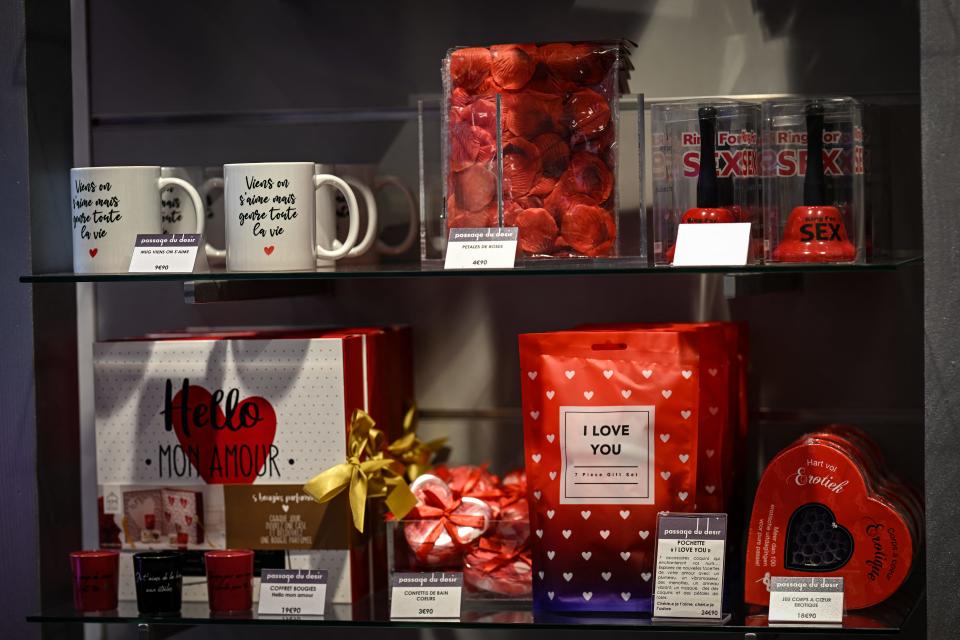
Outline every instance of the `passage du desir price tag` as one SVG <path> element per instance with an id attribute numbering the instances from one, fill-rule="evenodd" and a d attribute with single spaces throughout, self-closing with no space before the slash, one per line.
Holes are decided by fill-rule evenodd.
<path id="1" fill-rule="evenodd" d="M 723 617 L 722 605 L 727 519 L 726 514 L 685 514 L 669 513 L 658 516 L 653 613 L 654 618 L 678 618 L 712 620 L 718 621 Z"/>
<path id="2" fill-rule="evenodd" d="M 514 267 L 518 240 L 518 227 L 492 227 L 490 228 L 458 228 L 450 229 L 447 246 L 444 269 L 510 269 Z"/>

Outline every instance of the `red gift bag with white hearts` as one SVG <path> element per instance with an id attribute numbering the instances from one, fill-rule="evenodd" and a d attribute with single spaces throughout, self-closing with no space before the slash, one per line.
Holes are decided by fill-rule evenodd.
<path id="1" fill-rule="evenodd" d="M 700 367 L 696 333 L 684 331 L 576 331 L 521 335 L 519 339 L 523 403 L 525 454 L 534 538 L 534 607 L 549 610 L 649 612 L 657 512 L 663 511 L 690 511 L 694 508 L 697 472 L 699 384 L 694 373 Z"/>

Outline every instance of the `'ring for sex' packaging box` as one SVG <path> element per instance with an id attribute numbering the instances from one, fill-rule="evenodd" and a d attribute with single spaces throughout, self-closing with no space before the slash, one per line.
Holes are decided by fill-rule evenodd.
<path id="1" fill-rule="evenodd" d="M 355 408 L 366 409 L 388 430 L 402 413 L 399 396 L 383 401 L 380 387 L 389 363 L 397 363 L 400 340 L 383 338 L 390 330 L 367 330 L 186 333 L 95 344 L 94 353 L 97 457 L 101 546 L 131 550 L 175 548 L 200 551 L 217 548 L 286 549 L 290 568 L 313 568 L 329 570 L 332 602 L 352 602 L 368 594 L 379 562 L 372 557 L 371 532 L 362 540 L 354 532 L 345 500 L 322 505 L 303 492 L 302 485 L 319 472 L 345 460 L 348 423 Z M 134 597 L 132 580 L 128 590 L 121 584 L 121 596 Z"/>

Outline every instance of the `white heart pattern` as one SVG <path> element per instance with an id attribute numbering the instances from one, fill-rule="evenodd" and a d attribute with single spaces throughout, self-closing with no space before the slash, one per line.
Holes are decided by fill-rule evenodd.
<path id="1" fill-rule="evenodd" d="M 584 600 L 589 602 L 592 597 L 592 592 L 584 592 L 583 591 L 582 596 Z"/>
<path id="2" fill-rule="evenodd" d="M 711 415 L 716 416 L 719 411 L 719 407 L 713 406 L 712 406 L 708 408 L 708 409 Z"/>
<path id="3" fill-rule="evenodd" d="M 648 538 L 649 534 L 649 530 L 642 530 L 638 532 L 641 539 L 645 540 Z"/>
<path id="4" fill-rule="evenodd" d="M 629 560 L 631 553 L 629 552 L 621 552 L 620 555 L 621 557 L 625 562 Z"/>
<path id="5" fill-rule="evenodd" d="M 549 434 L 545 436 L 547 437 L 546 438 L 549 443 L 553 443 L 555 438 L 555 434 Z"/>
<path id="6" fill-rule="evenodd" d="M 555 551 L 549 550 L 548 549 L 547 554 L 548 559 L 552 560 L 555 556 Z"/>
<path id="7" fill-rule="evenodd" d="M 541 529 L 537 529 L 535 532 L 537 537 L 542 539 L 543 535 L 543 530 Z"/>
<path id="8" fill-rule="evenodd" d="M 552 600 L 554 599 L 555 594 L 553 591 L 549 591 L 547 594 L 549 599 Z"/>
<path id="9" fill-rule="evenodd" d="M 540 490 L 536 490 L 535 492 L 534 490 L 534 496 L 536 500 L 540 500 L 542 495 L 542 493 Z"/>
<path id="10" fill-rule="evenodd" d="M 540 413 L 539 411 L 532 411 L 529 413 L 530 417 L 534 420 L 538 420 Z"/>
<path id="11" fill-rule="evenodd" d="M 716 488 L 714 485 L 706 485 L 704 488 L 708 494 L 713 494 Z"/>
<path id="12" fill-rule="evenodd" d="M 583 393 L 584 397 L 588 400 L 592 399 L 594 393 L 592 390 L 588 390 Z"/>
<path id="13" fill-rule="evenodd" d="M 555 512 L 554 510 L 549 510 L 546 512 L 548 519 L 553 519 Z"/>
<path id="14" fill-rule="evenodd" d="M 664 480 L 668 480 L 671 476 L 671 472 L 669 471 L 661 471 L 660 475 Z"/>
<path id="15" fill-rule="evenodd" d="M 662 396 L 666 399 L 670 398 L 672 394 L 672 390 L 662 390 L 661 392 Z"/>
<path id="16" fill-rule="evenodd" d="M 631 512 L 628 510 L 621 510 L 619 513 L 620 517 L 625 520 L 629 518 Z"/>
<path id="17" fill-rule="evenodd" d="M 691 378 L 693 372 L 690 370 L 683 370 L 682 369 L 681 374 L 684 379 L 690 379 L 690 376 Z"/>
<path id="18" fill-rule="evenodd" d="M 548 399 L 552 400 L 555 394 L 555 390 L 547 390 L 545 396 L 546 394 L 547 399 Z"/>
<path id="19" fill-rule="evenodd" d="M 622 592 L 621 591 L 620 596 L 623 600 L 625 602 L 629 601 L 631 597 L 631 593 L 629 592 Z"/>
<path id="20" fill-rule="evenodd" d="M 539 372 L 535 371 L 530 371 L 526 374 L 530 380 L 535 380 Z"/>
<path id="21" fill-rule="evenodd" d="M 682 502 L 686 500 L 688 496 L 688 492 L 684 491 L 678 492 L 678 496 Z"/>
<path id="22" fill-rule="evenodd" d="M 581 511 L 581 516 L 584 520 L 588 520 L 589 519 L 591 515 L 591 511 L 587 510 L 583 510 L 585 511 Z"/>
<path id="23" fill-rule="evenodd" d="M 670 434 L 662 434 L 659 436 L 660 440 L 664 443 L 668 442 L 670 438 Z"/>
<path id="24" fill-rule="evenodd" d="M 681 415 L 685 420 L 689 418 L 692 413 L 690 410 L 683 410 L 679 413 L 681 413 Z"/>
<path id="25" fill-rule="evenodd" d="M 613 376 L 614 372 L 613 370 L 604 370 L 602 373 L 604 377 L 608 380 Z"/>
<path id="26" fill-rule="evenodd" d="M 572 580 L 573 574 L 572 572 L 565 572 L 561 575 L 563 575 L 564 580 L 568 582 Z"/>
<path id="27" fill-rule="evenodd" d="M 642 579 L 646 582 L 648 583 L 652 576 L 653 575 L 649 572 L 642 572 L 641 575 Z"/>
<path id="28" fill-rule="evenodd" d="M 592 556 L 592 552 L 588 551 L 583 551 L 585 552 L 581 552 L 581 556 L 583 557 L 585 561 L 589 561 Z"/>
<path id="29" fill-rule="evenodd" d="M 575 375 L 576 372 L 573 370 L 568 370 L 564 372 L 564 373 L 567 378 L 568 379 L 572 379 Z"/>
<path id="30" fill-rule="evenodd" d="M 623 390 L 622 389 L 621 394 L 624 399 L 629 399 L 632 394 L 632 390 L 626 389 L 628 390 Z"/>
<path id="31" fill-rule="evenodd" d="M 712 376 L 716 376 L 718 372 L 719 371 L 715 368 L 710 368 L 709 370 L 708 368 L 708 373 Z"/>
<path id="32" fill-rule="evenodd" d="M 713 449 L 707 449 L 705 452 L 708 458 L 712 458 L 715 452 Z"/>
<path id="33" fill-rule="evenodd" d="M 612 578 L 612 573 L 608 571 L 607 572 L 603 572 L 602 571 L 601 576 L 604 581 L 608 581 Z"/>
<path id="34" fill-rule="evenodd" d="M 543 580 L 545 575 L 544 571 L 540 571 L 539 570 L 538 575 L 541 580 Z"/>
<path id="35" fill-rule="evenodd" d="M 541 459 L 541 454 L 537 453 L 538 454 L 532 454 L 531 459 L 532 459 L 534 463 L 539 463 Z"/>
<path id="36" fill-rule="evenodd" d="M 642 370 L 641 373 L 645 379 L 649 379 L 652 375 L 652 370 Z"/>
<path id="37" fill-rule="evenodd" d="M 562 534 L 565 539 L 569 539 L 570 538 L 572 534 L 572 530 L 566 529 L 562 531 Z"/>
<path id="38" fill-rule="evenodd" d="M 551 480 L 555 480 L 557 476 L 557 472 L 556 471 L 552 471 L 548 474 Z"/>
<path id="39" fill-rule="evenodd" d="M 683 463 L 686 463 L 689 459 L 689 454 L 679 454 L 678 456 L 679 460 Z"/>
<path id="40" fill-rule="evenodd" d="M 600 530 L 599 535 L 600 533 L 601 538 L 606 539 L 608 538 L 610 534 L 610 530 Z"/>

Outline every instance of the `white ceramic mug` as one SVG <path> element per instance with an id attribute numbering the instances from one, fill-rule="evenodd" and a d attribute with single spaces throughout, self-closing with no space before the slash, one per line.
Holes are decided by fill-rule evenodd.
<path id="1" fill-rule="evenodd" d="M 316 171 L 326 173 L 335 173 L 361 195 L 361 214 L 366 212 L 366 225 L 362 240 L 348 254 L 347 258 L 355 258 L 365 255 L 369 257 L 375 254 L 388 255 L 399 255 L 407 251 L 417 239 L 419 230 L 419 214 L 413 193 L 400 179 L 392 175 L 378 175 L 376 164 L 344 165 L 316 164 Z M 393 187 L 401 193 L 407 206 L 407 233 L 399 244 L 391 245 L 378 238 L 379 223 L 382 219 L 376 203 L 375 193 L 387 187 Z M 317 242 L 323 246 L 332 246 L 336 241 L 337 234 L 343 232 L 340 222 L 346 219 L 346 203 L 331 189 L 319 189 L 317 193 L 318 227 L 317 232 Z M 320 258 L 317 266 L 330 266 L 330 262 Z"/>
<path id="2" fill-rule="evenodd" d="M 202 202 L 198 192 L 191 184 L 180 178 L 161 177 L 161 166 L 118 166 L 114 167 L 84 167 L 71 169 L 71 191 L 74 267 L 75 273 L 107 273 L 124 272 L 128 270 L 137 234 L 162 234 L 160 192 L 171 185 L 181 187 L 190 198 L 195 208 L 202 210 Z M 188 232 L 203 234 L 204 218 L 197 216 Z"/>
<path id="3" fill-rule="evenodd" d="M 332 260 L 346 256 L 356 243 L 359 232 L 359 216 L 356 198 L 350 187 L 337 176 L 316 173 L 313 162 L 224 164 L 226 236 L 226 262 L 228 271 L 312 270 L 316 269 L 318 256 Z M 348 205 L 350 224 L 345 241 L 328 248 L 316 242 L 317 215 L 315 191 L 326 184 L 343 192 Z"/>

